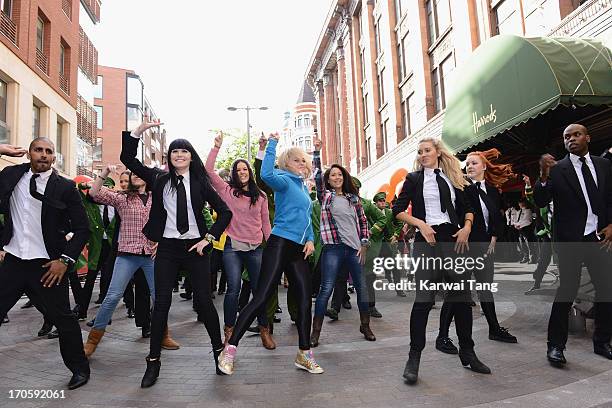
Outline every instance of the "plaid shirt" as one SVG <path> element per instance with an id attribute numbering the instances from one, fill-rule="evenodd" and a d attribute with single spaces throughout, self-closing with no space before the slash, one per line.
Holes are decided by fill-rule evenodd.
<path id="1" fill-rule="evenodd" d="M 330 191 L 325 189 L 323 184 L 321 167 L 320 152 L 316 151 L 313 154 L 313 160 L 314 174 L 316 185 L 317 197 L 321 204 L 321 212 L 320 231 L 321 239 L 323 244 L 341 244 L 342 242 L 337 226 L 333 218 L 331 209 L 333 201 L 336 195 L 335 191 Z M 351 206 L 354 210 L 359 224 L 356 227 L 356 231 L 363 246 L 369 245 L 369 240 L 370 234 L 366 217 L 359 197 L 352 194 L 347 194 L 346 196 Z"/>
<path id="2" fill-rule="evenodd" d="M 146 206 L 143 203 L 140 197 L 136 194 L 128 194 L 113 191 L 105 187 L 102 187 L 94 200 L 99 203 L 113 206 L 116 210 L 121 218 L 118 251 L 133 254 L 145 254 L 149 255 L 153 253 L 153 247 L 154 243 L 146 238 L 142 232 L 143 229 L 148 220 L 152 202 L 150 191 Z"/>

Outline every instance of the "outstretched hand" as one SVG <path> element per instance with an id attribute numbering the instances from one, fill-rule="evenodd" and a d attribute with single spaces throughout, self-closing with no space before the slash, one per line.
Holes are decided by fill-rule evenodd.
<path id="1" fill-rule="evenodd" d="M 270 133 L 269 138 L 269 139 L 273 139 L 277 141 L 281 138 L 280 137 L 278 133 L 279 132 L 273 132 L 275 133 Z"/>
<path id="2" fill-rule="evenodd" d="M 0 155 L 4 155 L 14 157 L 20 157 L 24 156 L 27 152 L 28 151 L 24 148 L 8 144 L 0 144 Z"/>
<path id="3" fill-rule="evenodd" d="M 317 136 L 315 136 L 313 141 L 314 151 L 320 151 L 322 146 L 322 142 L 320 138 Z"/>
<path id="4" fill-rule="evenodd" d="M 268 141 L 265 137 L 264 133 L 262 132 L 260 137 L 259 140 L 259 150 L 261 151 L 265 150 Z"/>
<path id="5" fill-rule="evenodd" d="M 154 127 L 158 127 L 164 124 L 158 119 L 151 121 L 148 114 L 145 114 L 143 118 L 143 122 L 135 129 L 134 128 L 133 133 L 137 136 L 139 136 L 147 130 Z"/>
<path id="6" fill-rule="evenodd" d="M 218 131 L 216 136 L 214 140 L 214 145 L 216 148 L 220 148 L 222 147 L 224 135 L 222 131 Z"/>

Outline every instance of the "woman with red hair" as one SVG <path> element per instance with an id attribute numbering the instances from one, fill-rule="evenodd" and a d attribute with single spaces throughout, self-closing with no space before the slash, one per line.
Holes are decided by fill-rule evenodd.
<path id="1" fill-rule="evenodd" d="M 466 159 L 466 168 L 468 180 L 471 184 L 465 188 L 465 193 L 474 211 L 474 219 L 471 233 L 469 237 L 471 256 L 475 258 L 480 257 L 484 258 L 484 269 L 474 268 L 475 279 L 479 283 L 492 283 L 494 272 L 494 255 L 497 238 L 502 232 L 504 222 L 501 211 L 501 196 L 499 192 L 500 187 L 515 175 L 510 164 L 495 164 L 491 162 L 499 158 L 500 153 L 497 149 L 491 149 L 483 152 L 477 151 L 469 153 Z M 489 339 L 509 343 L 517 343 L 516 337 L 510 334 L 506 328 L 500 326 L 496 313 L 492 291 L 484 289 L 478 291 L 481 307 L 489 326 Z M 453 317 L 453 309 L 445 301 L 441 309 L 439 334 L 436 340 L 436 349 L 448 354 L 457 354 L 458 350 L 449 338 L 449 327 Z"/>

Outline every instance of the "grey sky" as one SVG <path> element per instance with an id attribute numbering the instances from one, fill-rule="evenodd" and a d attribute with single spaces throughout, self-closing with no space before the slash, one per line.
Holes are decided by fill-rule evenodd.
<path id="1" fill-rule="evenodd" d="M 145 85 L 145 90 L 156 112 L 162 119 L 171 138 L 184 137 L 197 144 L 202 154 L 213 144 L 209 128 L 246 128 L 245 111 L 227 112 L 226 107 L 232 105 L 267 105 L 271 110 L 253 112 L 251 119 L 253 128 L 268 131 L 279 130 L 282 120 L 282 113 L 293 106 L 298 96 L 305 71 L 332 0 L 243 0 L 221 1 L 175 0 L 171 2 L 156 0 L 104 0 L 101 21 L 94 39 L 99 52 L 99 64 L 132 69 L 140 75 Z"/>

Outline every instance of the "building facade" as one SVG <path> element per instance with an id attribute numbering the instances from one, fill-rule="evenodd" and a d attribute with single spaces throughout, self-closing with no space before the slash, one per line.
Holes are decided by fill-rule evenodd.
<path id="1" fill-rule="evenodd" d="M 292 147 L 299 147 L 307 151 L 313 150 L 313 140 L 315 135 L 317 123 L 317 109 L 314 94 L 311 87 L 305 82 L 301 90 L 294 108 L 287 119 L 288 131 L 288 141 L 286 145 Z"/>
<path id="2" fill-rule="evenodd" d="M 134 130 L 142 121 L 144 113 L 148 113 L 152 120 L 159 119 L 144 92 L 144 85 L 140 77 L 133 70 L 102 66 L 98 66 L 97 86 L 95 91 L 94 106 L 98 116 L 97 130 L 100 141 L 100 153 L 93 165 L 98 170 L 107 164 L 117 164 L 121 168 L 119 157 L 121 150 L 121 135 L 123 130 Z M 139 157 L 146 166 L 161 167 L 166 163 L 166 155 L 167 147 L 165 130 L 150 129 L 143 135 L 141 144 L 139 148 Z"/>
<path id="3" fill-rule="evenodd" d="M 612 0 L 471 0 L 461 1 L 439 0 L 334 0 L 306 71 L 306 80 L 314 91 L 318 116 L 318 130 L 324 144 L 322 155 L 324 165 L 337 161 L 361 178 L 363 195 L 371 196 L 387 184 L 397 172 L 411 170 L 414 160 L 417 141 L 424 137 L 440 137 L 447 100 L 459 78 L 453 74 L 469 60 L 475 49 L 490 38 L 499 34 L 512 34 L 526 37 L 549 36 L 583 36 L 609 38 L 612 31 Z"/>
<path id="4" fill-rule="evenodd" d="M 79 38 L 79 0 L 0 0 L 0 143 L 9 143 L 27 147 L 33 138 L 41 136 L 48 137 L 56 143 L 57 159 L 55 167 L 66 176 L 76 176 L 77 102 L 77 82 L 80 47 Z M 25 159 L 0 158 L 0 166 L 18 163 Z"/>

